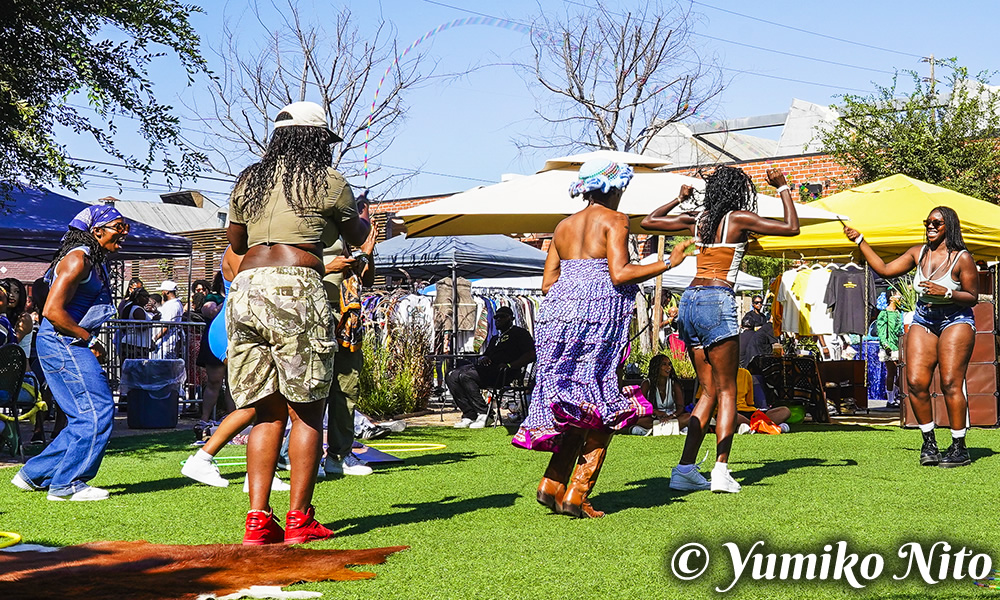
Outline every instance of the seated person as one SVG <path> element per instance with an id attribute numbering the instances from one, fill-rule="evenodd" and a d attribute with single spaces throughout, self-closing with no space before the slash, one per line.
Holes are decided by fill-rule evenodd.
<path id="1" fill-rule="evenodd" d="M 490 339 L 477 363 L 454 368 L 446 375 L 446 383 L 451 394 L 462 413 L 462 419 L 455 424 L 455 428 L 470 428 L 477 429 L 485 427 L 488 410 L 481 391 L 482 386 L 490 388 L 505 384 L 514 378 L 522 368 L 535 360 L 535 351 L 533 338 L 528 331 L 523 328 L 515 326 L 513 311 L 508 307 L 500 307 L 494 315 L 499 334 Z M 498 380 L 502 369 L 505 373 L 506 382 Z"/>
<path id="2" fill-rule="evenodd" d="M 672 362 L 667 355 L 659 354 L 652 357 L 649 364 L 647 377 L 641 385 L 643 394 L 653 407 L 653 414 L 639 419 L 629 432 L 635 435 L 647 435 L 652 428 L 655 420 L 666 421 L 675 418 L 678 422 L 678 429 L 682 430 L 687 427 L 691 415 L 683 409 L 686 403 L 680 383 L 676 380 Z"/>
<path id="3" fill-rule="evenodd" d="M 752 374 L 746 369 L 742 367 L 738 369 L 736 384 L 737 382 L 736 404 L 737 414 L 736 418 L 737 430 L 741 433 L 749 432 L 752 415 L 759 409 L 754 403 L 754 382 Z M 787 407 L 781 406 L 762 410 L 767 417 L 782 429 L 782 433 L 788 431 L 788 425 L 784 423 L 790 418 L 791 413 Z M 703 391 L 700 385 L 695 397 L 699 399 Z"/>
<path id="4" fill-rule="evenodd" d="M 740 345 L 740 364 L 743 368 L 750 364 L 754 357 L 762 355 L 769 356 L 773 354 L 773 344 L 780 342 L 779 338 L 774 335 L 773 329 L 770 319 L 755 331 L 747 329 L 740 333 L 739 341 Z"/>

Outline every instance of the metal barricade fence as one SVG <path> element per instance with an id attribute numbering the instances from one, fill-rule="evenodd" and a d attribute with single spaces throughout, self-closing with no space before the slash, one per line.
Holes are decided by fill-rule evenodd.
<path id="1" fill-rule="evenodd" d="M 182 402 L 189 405 L 201 402 L 202 396 L 201 391 L 206 378 L 204 368 L 196 365 L 197 356 L 203 339 L 207 343 L 205 322 L 179 322 L 141 321 L 112 319 L 105 323 L 98 333 L 101 342 L 109 354 L 104 365 L 112 391 L 117 392 L 121 377 L 121 366 L 125 359 L 182 359 L 186 365 L 187 381 L 181 393 Z"/>

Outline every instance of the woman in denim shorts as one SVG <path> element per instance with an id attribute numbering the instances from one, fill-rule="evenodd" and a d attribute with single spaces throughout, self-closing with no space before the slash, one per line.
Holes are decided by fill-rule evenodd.
<path id="1" fill-rule="evenodd" d="M 923 436 L 919 464 L 927 466 L 955 467 L 967 465 L 971 462 L 965 443 L 968 407 L 964 383 L 975 340 L 975 325 L 972 308 L 978 301 L 978 271 L 972 256 L 964 244 L 959 218 L 952 208 L 940 206 L 931 211 L 924 221 L 927 244 L 910 248 L 905 254 L 886 264 L 859 232 L 845 225 L 844 231 L 848 238 L 858 244 L 862 254 L 874 271 L 884 278 L 900 276 L 916 267 L 913 285 L 918 296 L 914 320 L 906 339 L 906 376 L 910 402 Z M 952 434 L 952 444 L 942 456 L 939 452 L 936 442 L 929 388 L 935 367 L 938 367 Z"/>
<path id="2" fill-rule="evenodd" d="M 728 461 L 736 420 L 736 383 L 739 355 L 737 311 L 733 287 L 750 234 L 793 236 L 799 233 L 798 218 L 789 188 L 781 171 L 773 168 L 767 172 L 768 182 L 777 189 L 784 207 L 784 222 L 767 219 L 756 214 L 756 189 L 750 177 L 739 168 L 719 167 L 706 178 L 702 211 L 668 214 L 683 201 L 693 196 L 694 188 L 682 185 L 679 197 L 651 213 L 641 224 L 647 229 L 668 232 L 687 231 L 694 235 L 699 249 L 696 276 L 682 296 L 679 309 L 679 334 L 686 345 L 704 391 L 692 413 L 680 463 L 672 471 L 670 489 L 695 490 L 711 489 L 715 492 L 739 493 L 740 487 L 728 471 Z M 717 403 L 717 460 L 710 483 L 698 471 L 695 460 Z"/>

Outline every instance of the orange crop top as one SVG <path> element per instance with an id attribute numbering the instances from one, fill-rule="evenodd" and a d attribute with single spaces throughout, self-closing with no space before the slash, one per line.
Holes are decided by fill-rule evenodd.
<path id="1" fill-rule="evenodd" d="M 702 244 L 699 236 L 696 235 L 696 244 L 698 248 L 696 278 L 723 280 L 735 287 L 736 279 L 748 242 L 727 243 L 723 242 Z M 726 240 L 728 236 L 729 223 L 732 212 L 726 214 L 722 221 L 723 225 L 721 239 Z"/>

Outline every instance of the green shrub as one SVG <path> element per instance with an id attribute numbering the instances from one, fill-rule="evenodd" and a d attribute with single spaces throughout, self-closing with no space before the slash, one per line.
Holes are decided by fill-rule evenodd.
<path id="1" fill-rule="evenodd" d="M 391 320 L 385 339 L 373 328 L 369 328 L 364 337 L 362 348 L 364 363 L 360 378 L 360 396 L 358 402 L 358 410 L 375 418 L 387 418 L 425 408 L 431 391 L 432 365 L 426 357 L 430 329 L 420 320 L 412 320 L 406 324 Z"/>

